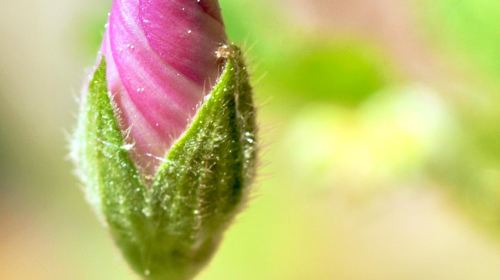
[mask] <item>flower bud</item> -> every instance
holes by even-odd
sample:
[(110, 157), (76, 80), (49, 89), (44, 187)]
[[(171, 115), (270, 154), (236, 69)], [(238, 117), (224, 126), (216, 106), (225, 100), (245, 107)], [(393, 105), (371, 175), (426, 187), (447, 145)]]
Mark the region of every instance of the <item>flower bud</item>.
[(102, 47), (102, 56), (84, 94), (79, 121), (73, 144), (73, 155), (89, 200), (108, 227), (117, 244), (132, 267), (146, 279), (182, 280), (192, 278), (212, 256), (226, 228), (241, 207), (255, 173), (256, 152), (256, 135), (255, 112), (247, 73), (239, 48), (227, 44), (217, 0), (172, 1), (150, 0), (114, 0)]

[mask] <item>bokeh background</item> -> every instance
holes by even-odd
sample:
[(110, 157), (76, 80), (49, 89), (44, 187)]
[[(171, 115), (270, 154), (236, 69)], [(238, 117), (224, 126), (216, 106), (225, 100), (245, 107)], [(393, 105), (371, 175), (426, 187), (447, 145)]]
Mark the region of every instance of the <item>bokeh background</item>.
[[(500, 276), (500, 87), (500, 2), (488, 0), (220, 0), (228, 31), (233, 40), (244, 46), (251, 66), (260, 115), (262, 156), (260, 174), (248, 209), (241, 214), (228, 232), (220, 250), (198, 280), (268, 279), (277, 280), (494, 280)], [(85, 201), (68, 159), (68, 137), (74, 125), (81, 85), (94, 60), (111, 0), (1, 0), (0, 11), (0, 279), (41, 280), (136, 279)]]

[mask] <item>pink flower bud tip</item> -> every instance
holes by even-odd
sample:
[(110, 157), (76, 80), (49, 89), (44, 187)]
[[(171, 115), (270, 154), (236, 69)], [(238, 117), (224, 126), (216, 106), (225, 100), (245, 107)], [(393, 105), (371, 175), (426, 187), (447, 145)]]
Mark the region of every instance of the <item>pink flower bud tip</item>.
[(221, 65), (216, 53), (220, 46), (226, 44), (226, 36), (218, 2), (213, 0), (114, 0), (103, 42), (102, 51), (107, 64), (107, 75), (108, 87), (120, 121), (120, 125), (128, 143), (133, 144), (131, 154), (136, 164), (145, 175), (152, 176), (173, 143), (182, 135), (203, 99), (211, 90), (217, 81)]

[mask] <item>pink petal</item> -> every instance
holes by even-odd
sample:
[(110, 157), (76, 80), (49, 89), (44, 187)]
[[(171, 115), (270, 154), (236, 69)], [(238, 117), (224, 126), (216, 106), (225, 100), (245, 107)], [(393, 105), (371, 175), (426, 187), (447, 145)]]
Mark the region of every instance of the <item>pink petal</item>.
[(114, 0), (102, 48), (107, 64), (108, 86), (119, 114), (120, 124), (127, 141), (134, 144), (132, 155), (137, 165), (145, 175), (153, 175), (168, 149), (185, 130), (197, 107), (211, 88), (219, 75), (219, 66), (215, 51), (227, 40), (220, 16), (217, 1), (180, 0), (176, 1), (148, 0)]

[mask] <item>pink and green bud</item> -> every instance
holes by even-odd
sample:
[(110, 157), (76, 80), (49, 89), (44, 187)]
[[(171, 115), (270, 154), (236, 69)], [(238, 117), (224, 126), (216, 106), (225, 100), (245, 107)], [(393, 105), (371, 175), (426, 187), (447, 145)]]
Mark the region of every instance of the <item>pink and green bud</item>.
[(89, 200), (108, 226), (113, 237), (132, 267), (146, 279), (180, 280), (192, 278), (211, 257), (222, 237), (224, 231), (243, 204), (255, 172), (256, 152), (256, 135), (255, 112), (247, 72), (239, 49), (227, 42), (219, 7), (216, 0), (114, 0), (106, 30), (97, 67), (84, 93), (79, 123), (74, 139), (74, 157)]

